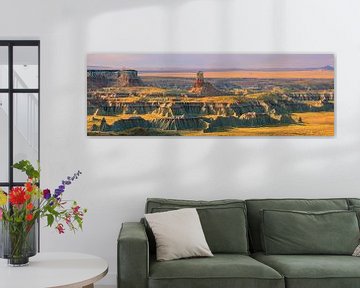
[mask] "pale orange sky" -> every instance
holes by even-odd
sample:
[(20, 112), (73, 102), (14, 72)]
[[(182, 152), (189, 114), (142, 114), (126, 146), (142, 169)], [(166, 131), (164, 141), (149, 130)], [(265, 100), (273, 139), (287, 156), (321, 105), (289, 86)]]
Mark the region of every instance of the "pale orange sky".
[[(224, 72), (218, 71), (213, 71), (205, 72), (204, 75), (205, 78), (278, 78), (289, 78), (294, 79), (298, 78), (303, 79), (334, 79), (334, 71), (320, 70), (311, 70), (309, 71), (228, 71)], [(196, 73), (190, 72), (149, 72), (143, 73), (145, 72), (138, 74), (143, 77), (145, 76), (160, 77), (171, 77), (192, 78), (196, 78)]]
[(317, 68), (327, 66), (334, 66), (334, 54), (234, 54), (230, 53), (226, 54), (222, 53), (216, 54), (203, 54), (185, 53), (181, 54), (173, 53), (133, 54), (119, 53), (98, 53), (96, 54), (88, 54), (87, 61), (88, 67), (99, 67), (105, 69), (133, 69), (141, 71), (184, 71), (203, 70), (207, 71), (216, 70), (235, 70), (288, 69), (298, 69)]

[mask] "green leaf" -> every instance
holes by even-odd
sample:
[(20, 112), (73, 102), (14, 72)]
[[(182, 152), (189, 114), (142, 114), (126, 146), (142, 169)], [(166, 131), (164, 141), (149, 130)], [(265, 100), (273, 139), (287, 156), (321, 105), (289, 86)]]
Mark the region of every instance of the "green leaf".
[(83, 222), (81, 218), (77, 216), (74, 217), (76, 218), (74, 218), (76, 222), (77, 222), (80, 229), (82, 230), (82, 226)]
[(47, 222), (48, 226), (50, 226), (51, 227), (54, 221), (54, 216), (50, 214), (47, 215), (47, 220), (48, 224)]
[(49, 213), (50, 213), (56, 217), (57, 217), (61, 214), (55, 210), (52, 206), (48, 206), (47, 209)]
[(13, 163), (13, 168), (15, 168), (25, 173), (30, 178), (38, 180), (40, 177), (40, 168), (36, 169), (33, 166), (30, 161), (26, 160), (22, 160), (18, 162), (14, 164)]

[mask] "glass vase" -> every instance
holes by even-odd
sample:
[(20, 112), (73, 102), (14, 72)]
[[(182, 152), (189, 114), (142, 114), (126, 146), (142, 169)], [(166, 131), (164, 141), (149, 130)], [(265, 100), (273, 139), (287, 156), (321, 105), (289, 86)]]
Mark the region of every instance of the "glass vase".
[(36, 238), (37, 223), (36, 223), (30, 227), (28, 222), (13, 222), (1, 221), (1, 233), (0, 256), (1, 258), (8, 259), (8, 266), (23, 266), (28, 265), (29, 261), (29, 257), (36, 255), (37, 249), (37, 236)]

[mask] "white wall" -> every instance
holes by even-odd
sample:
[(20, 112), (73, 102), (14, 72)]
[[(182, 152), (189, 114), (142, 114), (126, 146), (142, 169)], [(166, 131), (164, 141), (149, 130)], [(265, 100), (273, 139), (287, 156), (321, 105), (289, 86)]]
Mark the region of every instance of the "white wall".
[[(46, 229), (42, 230), (42, 251), (77, 251), (96, 254), (108, 259), (111, 274), (102, 283), (115, 284), (116, 262), (116, 239), (122, 221), (138, 221), (142, 214), (146, 197), (165, 197), (202, 199), (274, 197), (332, 197), (359, 196), (360, 132), (360, 36), (360, 2), (355, 0), (115, 0), (31, 0), (0, 0), (0, 39), (41, 39), (41, 157), (43, 186), (54, 187), (65, 176), (78, 169), (83, 171), (82, 178), (66, 192), (89, 209), (83, 234), (59, 236)], [(328, 138), (283, 137), (201, 138), (94, 138), (86, 137), (86, 53), (91, 52), (165, 52), (171, 52), (330, 52), (336, 54), (336, 136)]]

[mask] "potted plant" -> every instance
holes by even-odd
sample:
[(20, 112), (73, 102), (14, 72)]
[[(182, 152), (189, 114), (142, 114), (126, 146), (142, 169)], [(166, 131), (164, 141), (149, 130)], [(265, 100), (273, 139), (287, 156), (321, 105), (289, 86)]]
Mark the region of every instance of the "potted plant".
[(48, 226), (56, 229), (59, 234), (64, 233), (66, 228), (74, 232), (79, 229), (82, 229), (83, 219), (86, 209), (82, 209), (75, 201), (68, 201), (63, 199), (63, 194), (67, 186), (77, 179), (81, 174), (80, 170), (72, 176), (67, 177), (53, 192), (49, 189), (41, 189), (38, 185), (40, 177), (40, 169), (35, 169), (29, 161), (23, 160), (13, 165), (13, 167), (20, 170), (26, 174), (28, 178), (24, 186), (20, 187), (12, 187), (7, 195), (0, 187), (0, 220), (1, 228), (0, 251), (0, 257), (8, 260), (8, 264), (12, 266), (18, 266), (27, 265), (30, 257), (35, 255), (37, 250), (36, 243), (36, 224), (40, 218), (45, 218)]

